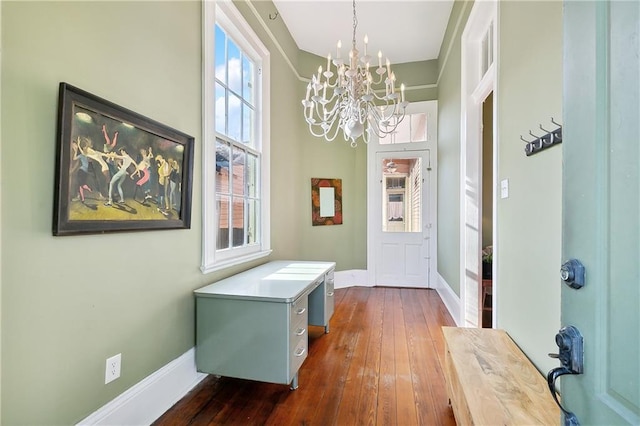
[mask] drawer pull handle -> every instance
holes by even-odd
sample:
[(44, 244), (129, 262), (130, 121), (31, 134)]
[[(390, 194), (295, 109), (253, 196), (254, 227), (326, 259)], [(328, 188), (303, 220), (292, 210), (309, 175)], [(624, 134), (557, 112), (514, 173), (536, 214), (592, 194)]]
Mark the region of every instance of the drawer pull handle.
[(298, 349), (297, 349), (294, 355), (297, 357), (301, 357), (306, 351), (306, 348), (302, 347)]
[(297, 336), (301, 336), (305, 333), (306, 329), (304, 328), (299, 328), (296, 333)]
[(330, 297), (334, 296), (334, 292), (329, 292), (328, 291), (327, 296)]
[(302, 315), (306, 310), (306, 308), (300, 308), (296, 310), (296, 314), (298, 315)]

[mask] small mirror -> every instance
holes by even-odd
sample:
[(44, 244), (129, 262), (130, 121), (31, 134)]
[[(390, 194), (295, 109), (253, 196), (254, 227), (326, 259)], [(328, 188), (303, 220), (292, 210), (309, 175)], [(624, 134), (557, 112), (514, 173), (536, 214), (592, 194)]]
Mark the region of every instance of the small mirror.
[(335, 187), (319, 187), (320, 195), (320, 217), (331, 217), (335, 216), (335, 202), (334, 204), (335, 196)]

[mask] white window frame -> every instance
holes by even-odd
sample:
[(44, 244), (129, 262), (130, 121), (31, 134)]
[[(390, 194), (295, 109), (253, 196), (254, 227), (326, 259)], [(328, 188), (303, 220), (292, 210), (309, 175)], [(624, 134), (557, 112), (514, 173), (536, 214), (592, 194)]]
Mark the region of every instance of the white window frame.
[[(218, 2), (203, 1), (203, 152), (202, 207), (203, 213), (202, 262), (201, 269), (204, 274), (267, 256), (271, 253), (270, 242), (270, 104), (270, 53), (231, 1)], [(256, 120), (256, 144), (260, 147), (261, 157), (259, 168), (260, 201), (259, 244), (221, 250), (217, 250), (217, 236), (216, 181), (217, 177), (216, 170), (215, 91), (215, 26), (217, 22), (233, 39), (235, 43), (255, 61), (256, 67), (260, 71), (256, 80), (255, 102)]]

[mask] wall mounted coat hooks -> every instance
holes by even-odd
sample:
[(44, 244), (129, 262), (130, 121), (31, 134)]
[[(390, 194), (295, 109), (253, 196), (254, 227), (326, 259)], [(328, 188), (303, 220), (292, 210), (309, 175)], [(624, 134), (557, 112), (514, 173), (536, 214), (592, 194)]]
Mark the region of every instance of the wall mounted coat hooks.
[(536, 136), (530, 129), (529, 134), (535, 139), (531, 141), (525, 140), (521, 134), (520, 139), (526, 143), (525, 148), (525, 152), (528, 157), (552, 146), (562, 143), (562, 125), (558, 123), (551, 116), (551, 123), (559, 127), (554, 130), (548, 130), (539, 125), (540, 130), (546, 132), (541, 136)]

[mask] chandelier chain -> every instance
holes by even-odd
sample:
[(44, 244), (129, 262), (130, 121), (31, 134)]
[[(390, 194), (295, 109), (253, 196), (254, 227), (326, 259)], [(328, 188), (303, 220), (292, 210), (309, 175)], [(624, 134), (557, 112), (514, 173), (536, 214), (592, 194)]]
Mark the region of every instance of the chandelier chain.
[(353, 0), (353, 33), (352, 44), (354, 51), (356, 47), (356, 30), (358, 22), (356, 13), (356, 9), (355, 0)]

